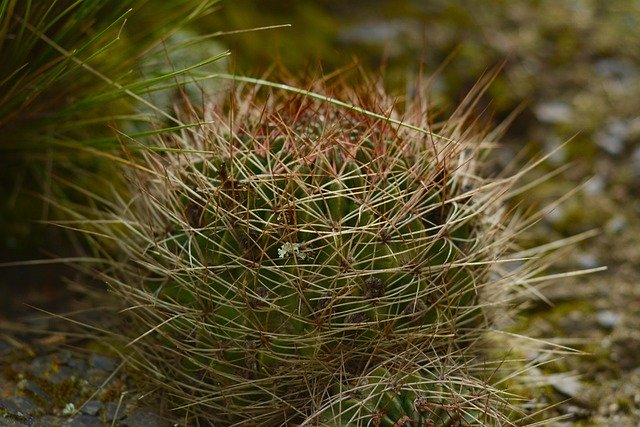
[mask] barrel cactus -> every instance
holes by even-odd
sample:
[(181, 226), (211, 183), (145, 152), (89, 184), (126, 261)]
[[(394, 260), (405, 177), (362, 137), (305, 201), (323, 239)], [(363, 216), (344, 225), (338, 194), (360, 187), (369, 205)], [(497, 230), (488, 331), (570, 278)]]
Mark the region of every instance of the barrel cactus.
[(318, 420), (320, 425), (337, 427), (364, 424), (370, 426), (456, 426), (493, 424), (496, 419), (495, 414), (491, 414), (486, 386), (479, 383), (474, 385), (485, 391), (474, 393), (471, 389), (473, 383), (467, 378), (449, 379), (444, 382), (427, 369), (407, 374), (399, 370), (390, 370), (379, 366), (367, 375), (358, 377), (349, 387), (342, 387), (342, 393), (319, 415)]
[[(514, 227), (503, 207), (514, 179), (482, 178), (478, 164), (486, 148), (482, 134), (463, 113), (440, 125), (427, 123), (428, 113), (417, 101), (407, 106), (402, 117), (384, 92), (355, 93), (342, 87), (339, 96), (352, 98), (353, 106), (308, 92), (250, 86), (236, 89), (226, 102), (205, 105), (199, 123), (162, 135), (123, 162), (129, 197), (100, 198), (91, 208), (101, 212), (99, 219), (89, 222), (92, 235), (111, 239), (109, 263), (100, 273), (129, 308), (132, 321), (126, 330), (132, 363), (167, 399), (171, 408), (216, 425), (375, 425), (379, 426), (476, 425), (506, 423), (508, 404), (488, 381), (487, 366), (479, 360), (482, 336), (517, 280), (504, 280), (499, 267), (510, 248)], [(183, 118), (197, 109), (180, 111)]]

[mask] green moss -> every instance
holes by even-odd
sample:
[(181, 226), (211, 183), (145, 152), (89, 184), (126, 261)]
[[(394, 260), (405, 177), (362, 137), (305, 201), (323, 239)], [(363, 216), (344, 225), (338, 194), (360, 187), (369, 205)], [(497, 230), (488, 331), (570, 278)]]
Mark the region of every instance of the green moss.
[(47, 399), (43, 396), (26, 390), (23, 391), (32, 401), (49, 412), (54, 409), (63, 409), (68, 403), (72, 403), (77, 396), (80, 384), (78, 378), (69, 378), (58, 383), (54, 383), (48, 380), (37, 377), (27, 372), (24, 375), (25, 379), (32, 381), (40, 387), (51, 399)]

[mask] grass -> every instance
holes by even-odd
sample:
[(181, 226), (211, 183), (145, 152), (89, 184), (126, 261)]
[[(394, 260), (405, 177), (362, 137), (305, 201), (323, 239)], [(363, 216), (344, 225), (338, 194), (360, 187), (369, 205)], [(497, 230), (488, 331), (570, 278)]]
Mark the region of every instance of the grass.
[[(46, 136), (86, 136), (96, 132), (100, 125), (111, 122), (117, 117), (136, 112), (128, 105), (131, 93), (122, 89), (137, 80), (136, 90), (139, 94), (152, 85), (175, 78), (175, 73), (149, 80), (139, 75), (139, 66), (145, 55), (161, 44), (162, 40), (186, 25), (190, 21), (206, 13), (216, 2), (208, 1), (175, 0), (168, 2), (156, 2), (143, 0), (101, 1), (90, 0), (41, 2), (5, 0), (0, 5), (0, 60), (3, 65), (0, 75), (0, 144), (2, 149), (41, 149)], [(34, 141), (24, 135), (41, 135)], [(113, 105), (116, 98), (128, 102)]]
[[(205, 66), (225, 56), (224, 48), (211, 53), (211, 45), (206, 39), (199, 44), (196, 36), (186, 41), (212, 54), (213, 58), (202, 58), (180, 68), (171, 62), (181, 45), (171, 45), (170, 40), (195, 21), (211, 12), (217, 0), (176, 0), (166, 1), (144, 0), (58, 0), (47, 2), (27, 0), (0, 0), (0, 171), (3, 190), (0, 200), (0, 225), (7, 233), (0, 245), (0, 257), (5, 260), (34, 259), (36, 248), (43, 246), (53, 250), (48, 242), (64, 239), (34, 223), (57, 215), (39, 195), (49, 198), (56, 192), (51, 175), (58, 174), (71, 177), (76, 166), (95, 171), (106, 168), (99, 158), (82, 149), (88, 147), (107, 151), (119, 146), (118, 138), (114, 136), (113, 128), (134, 126), (142, 133), (155, 117), (167, 113), (148, 100), (156, 92), (178, 87), (195, 64)], [(69, 247), (55, 250), (70, 253)]]

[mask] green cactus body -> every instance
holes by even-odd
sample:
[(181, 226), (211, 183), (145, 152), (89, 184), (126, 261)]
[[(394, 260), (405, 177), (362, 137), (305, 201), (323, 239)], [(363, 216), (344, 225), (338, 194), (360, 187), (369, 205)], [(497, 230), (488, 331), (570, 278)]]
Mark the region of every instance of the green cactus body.
[[(303, 423), (336, 408), (325, 404), (345, 394), (349, 383), (367, 377), (368, 385), (355, 394), (369, 393), (370, 399), (354, 397), (342, 402), (351, 408), (337, 418), (344, 419), (366, 408), (368, 417), (379, 414), (381, 425), (456, 425), (424, 415), (407, 396), (422, 395), (431, 403), (430, 387), (403, 388), (394, 397), (379, 383), (388, 376), (375, 368), (391, 360), (424, 373), (456, 360), (463, 366), (465, 349), (483, 333), (484, 315), (479, 299), (497, 255), (491, 244), (502, 236), (498, 218), (504, 185), (485, 186), (460, 153), (475, 150), (473, 143), (432, 136), (326, 102), (273, 92), (271, 102), (216, 116), (192, 136), (169, 138), (168, 147), (184, 149), (146, 153), (140, 161), (155, 171), (132, 187), (137, 201), (127, 210), (129, 224), (137, 224), (137, 234), (125, 243), (139, 271), (139, 283), (113, 289), (134, 307), (131, 312), (152, 330), (133, 345), (154, 370), (161, 387), (173, 381), (167, 393), (193, 413), (221, 425), (279, 425), (285, 421)], [(462, 195), (463, 181), (472, 182), (474, 190)]]
[(387, 369), (380, 367), (375, 369), (368, 375), (359, 378), (353, 386), (341, 389), (341, 395), (346, 397), (330, 403), (329, 407), (320, 413), (318, 421), (320, 425), (341, 427), (346, 426), (402, 427), (443, 426), (469, 426), (486, 425), (487, 420), (484, 405), (483, 395), (477, 395), (473, 406), (456, 395), (462, 390), (448, 390), (429, 373), (392, 375)]

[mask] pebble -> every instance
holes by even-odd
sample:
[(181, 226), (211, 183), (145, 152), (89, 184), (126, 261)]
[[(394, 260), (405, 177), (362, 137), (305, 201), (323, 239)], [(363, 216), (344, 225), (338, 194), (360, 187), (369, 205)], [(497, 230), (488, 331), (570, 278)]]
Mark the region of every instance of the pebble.
[(583, 388), (583, 384), (574, 376), (563, 374), (554, 374), (547, 377), (548, 382), (559, 392), (569, 397), (577, 397)]
[(601, 195), (606, 188), (606, 180), (600, 175), (596, 175), (589, 180), (583, 187), (585, 193), (591, 196), (596, 196)]
[(603, 78), (616, 80), (622, 83), (628, 84), (632, 84), (637, 75), (637, 68), (630, 63), (626, 61), (618, 59), (601, 59), (595, 63), (594, 68), (596, 74)]
[(39, 385), (32, 381), (27, 381), (20, 384), (22, 390), (37, 398), (41, 399), (44, 401), (50, 401), (52, 397), (39, 386)]
[(80, 409), (80, 410), (83, 414), (95, 416), (99, 412), (102, 407), (103, 406), (101, 402), (94, 400), (93, 400), (84, 404)]
[(616, 215), (608, 221), (605, 226), (605, 231), (610, 234), (614, 234), (622, 232), (627, 226), (627, 221), (623, 215)]
[(108, 422), (112, 422), (114, 420), (118, 420), (123, 418), (126, 416), (125, 411), (125, 405), (120, 402), (116, 403), (117, 402), (107, 402), (104, 406), (104, 414), (105, 418)]
[(598, 132), (594, 136), (594, 140), (596, 144), (610, 154), (615, 155), (621, 155), (625, 148), (625, 141), (629, 134), (629, 123), (619, 120), (608, 122), (604, 129)]
[(560, 101), (551, 101), (538, 104), (534, 109), (534, 113), (539, 120), (544, 123), (549, 123), (553, 124), (558, 123), (566, 123), (571, 121), (573, 117), (573, 109), (567, 104)]
[(169, 427), (171, 423), (161, 418), (153, 411), (149, 409), (145, 408), (140, 408), (135, 410), (125, 419), (121, 423), (121, 427)]
[(612, 329), (619, 324), (620, 320), (620, 315), (612, 310), (602, 310), (597, 313), (596, 316), (597, 321), (600, 326), (605, 329)]
[(92, 416), (84, 415), (80, 415), (80, 416), (67, 420), (64, 426), (73, 427), (104, 427), (104, 425), (100, 419), (96, 417)]
[(106, 371), (111, 372), (116, 369), (117, 363), (115, 359), (105, 356), (94, 354), (89, 356), (89, 365), (94, 368), (100, 369)]
[(0, 355), (5, 355), (9, 353), (9, 352), (13, 350), (13, 347), (8, 343), (3, 340), (0, 340)]
[(596, 256), (592, 254), (586, 253), (582, 253), (578, 255), (577, 260), (578, 264), (581, 268), (588, 269), (599, 267), (601, 264)]

